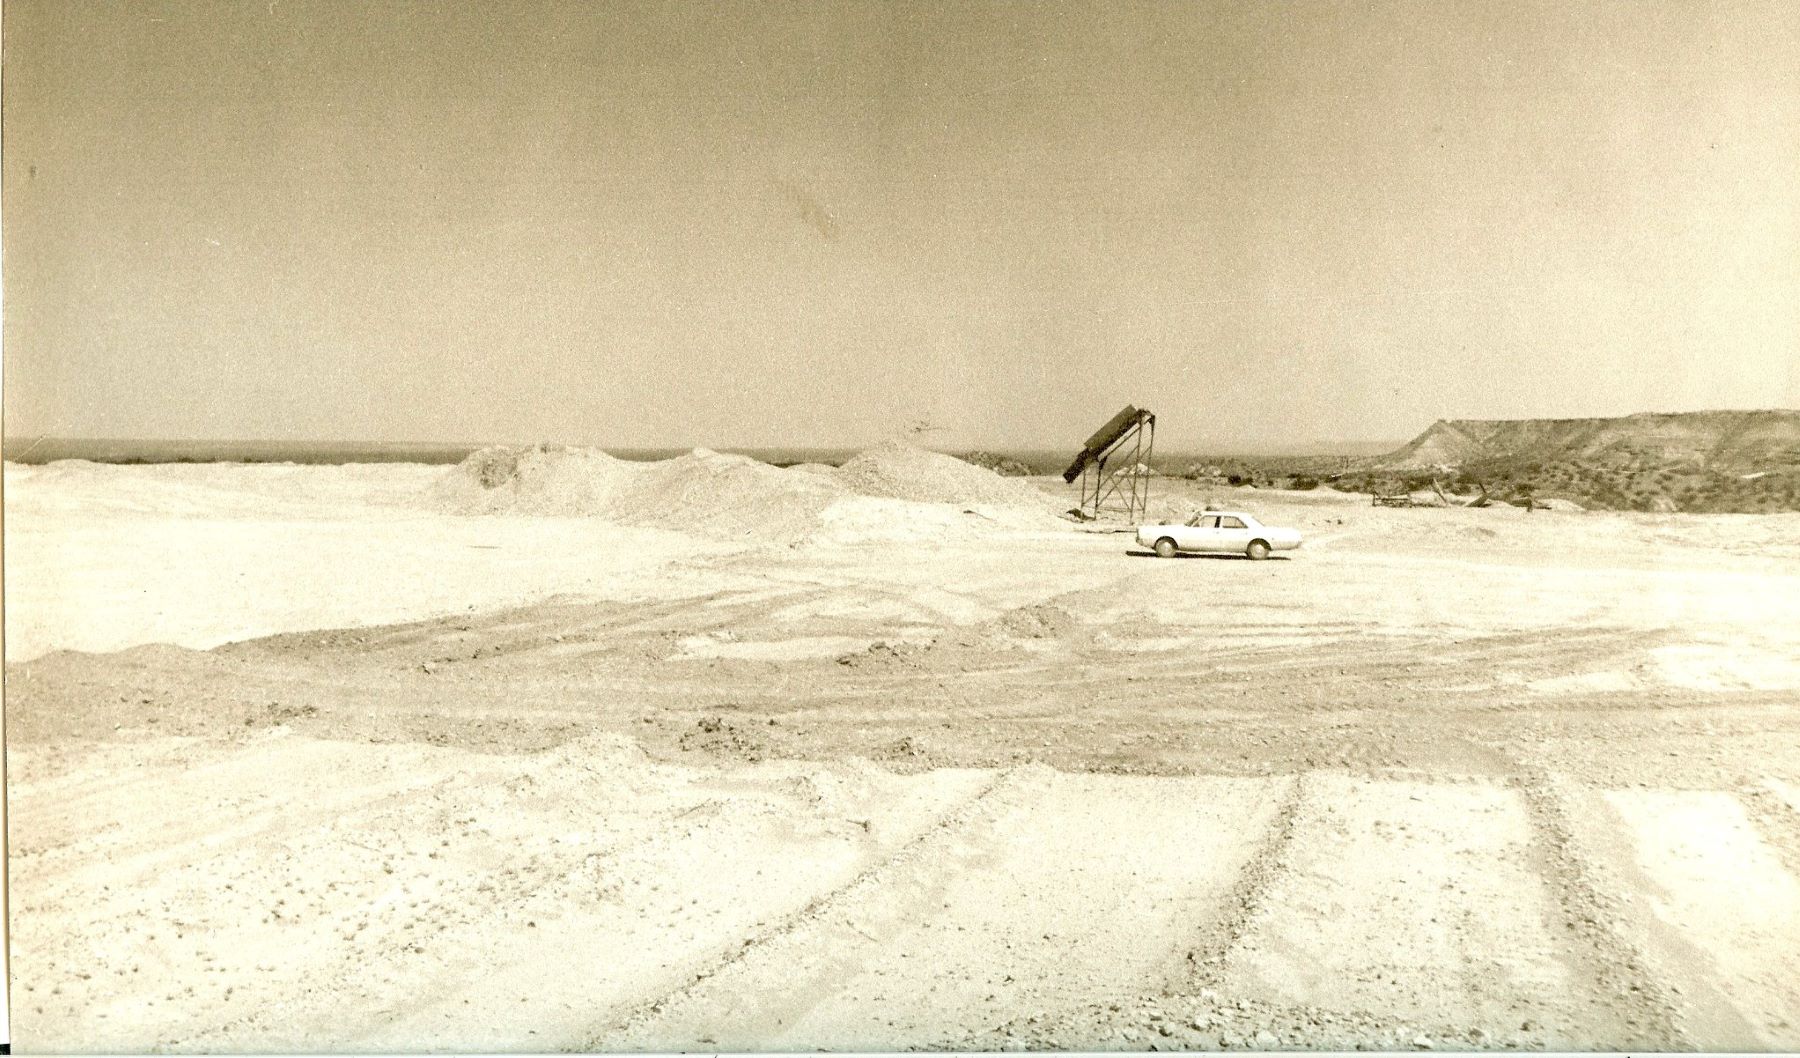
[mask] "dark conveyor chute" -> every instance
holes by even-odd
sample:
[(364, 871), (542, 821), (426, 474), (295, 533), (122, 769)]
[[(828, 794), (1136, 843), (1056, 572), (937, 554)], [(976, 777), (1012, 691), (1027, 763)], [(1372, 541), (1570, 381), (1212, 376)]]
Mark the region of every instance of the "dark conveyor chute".
[[(1106, 513), (1119, 513), (1130, 519), (1141, 518), (1146, 514), (1151, 473), (1148, 463), (1153, 448), (1156, 417), (1153, 413), (1128, 405), (1091, 436), (1063, 474), (1066, 483), (1082, 478), (1082, 500), (1078, 510), (1083, 518), (1097, 519)], [(1127, 452), (1123, 464), (1108, 471), (1108, 464)]]

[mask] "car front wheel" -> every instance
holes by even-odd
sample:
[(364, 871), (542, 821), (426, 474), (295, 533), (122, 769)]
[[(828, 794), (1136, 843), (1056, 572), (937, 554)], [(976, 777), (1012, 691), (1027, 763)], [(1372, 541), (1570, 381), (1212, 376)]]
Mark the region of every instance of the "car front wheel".
[(1247, 556), (1253, 560), (1264, 560), (1270, 555), (1270, 547), (1265, 541), (1257, 540), (1250, 543), (1246, 552)]
[(1153, 547), (1158, 557), (1167, 558), (1174, 558), (1179, 550), (1172, 539), (1165, 537), (1158, 540)]

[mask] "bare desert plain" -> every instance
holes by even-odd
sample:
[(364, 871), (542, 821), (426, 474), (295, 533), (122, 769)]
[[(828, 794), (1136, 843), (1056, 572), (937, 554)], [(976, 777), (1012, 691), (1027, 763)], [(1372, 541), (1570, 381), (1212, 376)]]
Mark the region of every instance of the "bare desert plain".
[(1123, 536), (1057, 519), (1075, 500), (1059, 479), (1009, 480), (892, 445), (839, 468), (776, 469), (706, 452), (642, 468), (575, 451), (495, 454), (462, 466), (6, 466), (6, 712), (14, 1046), (26, 1050), (1513, 1049), (1800, 1049), (1800, 516), (1372, 508), (1366, 495), (1154, 485), (1165, 514), (1213, 501), (1305, 532), (1305, 547), (1270, 560), (1148, 557)]

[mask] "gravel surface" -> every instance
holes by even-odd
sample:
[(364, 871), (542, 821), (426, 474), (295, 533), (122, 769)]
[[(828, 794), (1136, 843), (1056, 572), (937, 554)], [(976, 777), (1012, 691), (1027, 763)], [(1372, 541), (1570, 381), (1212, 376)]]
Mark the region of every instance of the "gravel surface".
[[(394, 506), (401, 480), (320, 476), (301, 493), (333, 497), (329, 515), (265, 514), (275, 479), (194, 473), (180, 482), (64, 471), (19, 492), (8, 468), (8, 599), (66, 598), (36, 625), (48, 652), (6, 668), (14, 1036), (22, 1050), (1097, 1049), (1793, 1049), (1800, 1044), (1800, 551), (1800, 522), (1779, 517), (1716, 519), (1550, 512), (1374, 509), (1357, 497), (1238, 492), (1233, 503), (1308, 533), (1307, 546), (1282, 560), (1160, 559), (1132, 553), (1129, 538), (992, 523), (979, 532), (811, 539), (803, 546), (692, 549), (681, 535), (578, 519), (442, 516)], [(595, 588), (557, 598), (487, 596), (475, 610), (345, 622), (354, 602), (438, 589), (487, 552), (448, 546), (454, 532), (501, 527), (512, 576), (539, 585), (585, 569)], [(146, 533), (206, 528), (259, 549), (169, 549), (144, 562)], [(222, 611), (288, 630), (219, 644)], [(606, 562), (634, 534), (668, 542), (653, 562)], [(55, 529), (61, 579), (17, 555)], [(264, 608), (252, 611), (229, 586), (254, 571)], [(93, 640), (130, 648), (92, 653), (50, 649)], [(898, 513), (919, 505), (851, 497)]]

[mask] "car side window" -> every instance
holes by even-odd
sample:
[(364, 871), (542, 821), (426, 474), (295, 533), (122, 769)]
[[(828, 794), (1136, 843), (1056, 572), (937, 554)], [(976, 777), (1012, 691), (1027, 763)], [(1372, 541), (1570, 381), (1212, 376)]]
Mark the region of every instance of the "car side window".
[(1222, 527), (1230, 529), (1241, 529), (1246, 527), (1240, 518), (1232, 517), (1224, 517), (1222, 520)]

